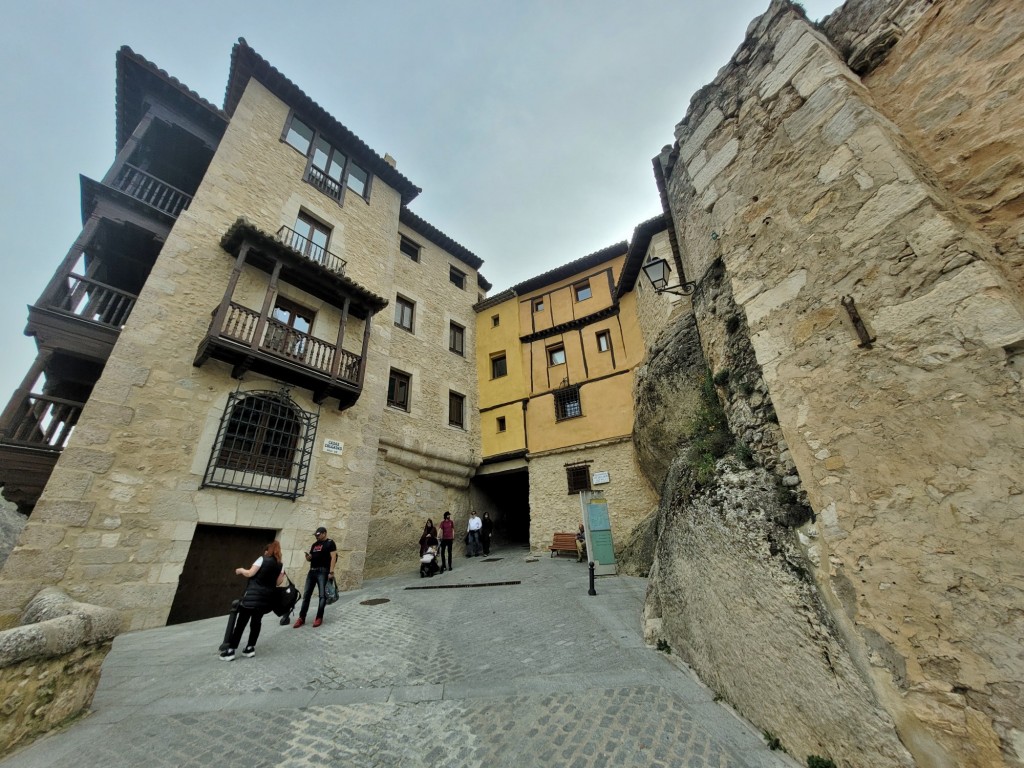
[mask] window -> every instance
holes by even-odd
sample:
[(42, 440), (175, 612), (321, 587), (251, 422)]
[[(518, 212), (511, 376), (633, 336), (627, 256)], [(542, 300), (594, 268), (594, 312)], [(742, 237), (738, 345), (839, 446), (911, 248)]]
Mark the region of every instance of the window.
[(576, 494), (591, 489), (591, 480), (589, 467), (589, 463), (578, 463), (574, 464), (566, 465), (568, 493), (570, 495)]
[(500, 433), (506, 431), (506, 417), (502, 416), (503, 417), (497, 417), (496, 422), (496, 431)]
[(304, 361), (304, 356), (309, 345), (310, 331), (316, 313), (283, 297), (278, 297), (266, 330), (262, 346), (267, 350), (300, 361)]
[(544, 299), (538, 299), (533, 301), (533, 311), (536, 313), (544, 311)]
[(449, 395), (449, 425), (464, 428), (464, 416), (465, 396), (450, 390)]
[(370, 193), (371, 179), (370, 173), (333, 145), (321, 134), (293, 114), (283, 136), (283, 140), (308, 158), (304, 179), (325, 194), (341, 203), (344, 197), (344, 191), (346, 187), (364, 199), (368, 199)]
[(464, 289), (466, 274), (453, 266), (450, 265), (450, 282), (460, 289)]
[(404, 236), (400, 236), (400, 252), (404, 254), (413, 261), (418, 262), (420, 259), (421, 246), (403, 235)]
[(325, 261), (325, 257), (332, 229), (304, 213), (300, 213), (296, 220), (292, 234), (289, 238), (287, 244), (311, 260), (323, 264)]
[(408, 374), (392, 369), (390, 372), (387, 399), (387, 404), (392, 407), (407, 411), (409, 410), (410, 392), (410, 386), (411, 378)]
[(597, 347), (600, 352), (608, 352), (611, 348), (611, 336), (609, 331), (601, 331), (596, 334)]
[(575, 298), (575, 301), (580, 302), (592, 297), (592, 293), (589, 281), (584, 281), (574, 285), (573, 290)]
[(491, 317), (492, 327), (499, 327), (500, 323), (500, 316), (498, 315), (494, 315), (492, 316)]
[(414, 313), (415, 303), (400, 296), (396, 297), (395, 316), (395, 325), (411, 332), (413, 331)]
[(450, 351), (459, 355), (464, 355), (464, 339), (465, 331), (464, 327), (453, 322), (450, 322), (449, 347)]
[(309, 150), (313, 139), (314, 133), (313, 129), (305, 124), (297, 118), (293, 117), (286, 132), (285, 141), (298, 150), (304, 155), (308, 155)]
[(565, 351), (563, 345), (559, 344), (558, 346), (547, 347), (548, 365), (553, 366), (562, 365), (566, 363)]
[(304, 493), (317, 421), (316, 414), (306, 412), (283, 393), (268, 391), (230, 393), (203, 481), (203, 487), (221, 487), (295, 499)]
[(491, 357), (491, 378), (494, 379), (507, 375), (507, 359), (505, 353), (502, 353)]
[(579, 385), (574, 385), (554, 391), (554, 397), (556, 421), (559, 421), (582, 416), (582, 412)]

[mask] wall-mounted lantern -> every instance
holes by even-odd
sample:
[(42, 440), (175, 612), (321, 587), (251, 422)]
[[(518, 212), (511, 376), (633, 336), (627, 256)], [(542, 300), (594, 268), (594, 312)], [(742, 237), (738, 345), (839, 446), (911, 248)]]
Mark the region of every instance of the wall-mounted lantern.
[(686, 281), (685, 276), (681, 275), (679, 286), (669, 287), (668, 282), (671, 270), (666, 259), (655, 259), (642, 266), (656, 293), (668, 292), (677, 295), (683, 296), (692, 294), (695, 288), (695, 283)]

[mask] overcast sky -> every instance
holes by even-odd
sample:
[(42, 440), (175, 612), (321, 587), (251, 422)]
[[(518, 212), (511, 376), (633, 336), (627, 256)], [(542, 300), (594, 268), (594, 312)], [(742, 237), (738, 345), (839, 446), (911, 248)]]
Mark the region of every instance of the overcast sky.
[[(34, 342), (23, 335), (27, 304), (34, 302), (81, 229), (78, 174), (101, 179), (114, 158), (114, 54), (125, 43), (218, 106), (223, 103), (231, 46), (240, 36), (381, 155), (395, 156), (400, 171), (423, 190), (410, 208), (485, 260), (482, 270), (496, 291), (630, 236), (635, 224), (660, 212), (650, 161), (672, 137), (693, 93), (712, 79), (741, 43), (748, 23), (767, 8), (769, 0), (442, 0), (340, 0), (318, 3), (180, 1), (175, 3), (34, 1), (7, 4), (0, 33), (0, 103), (6, 116), (0, 139), (3, 176), (0, 222), (3, 241), (0, 328), (8, 358), (0, 372), (0, 408), (27, 371), (35, 354)], [(817, 20), (838, 6), (838, 0), (804, 0), (809, 17)]]

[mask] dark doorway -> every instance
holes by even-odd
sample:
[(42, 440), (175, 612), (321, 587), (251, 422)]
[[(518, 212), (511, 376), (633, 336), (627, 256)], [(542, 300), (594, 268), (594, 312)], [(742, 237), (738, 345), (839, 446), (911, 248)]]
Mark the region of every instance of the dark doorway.
[(472, 480), (477, 490), (487, 501), (480, 509), (489, 509), (495, 522), (494, 538), (496, 543), (514, 546), (529, 546), (530, 535), (529, 479), (528, 470), (524, 468), (500, 474), (479, 475)]
[(241, 597), (245, 586), (245, 579), (234, 574), (234, 569), (241, 566), (248, 568), (262, 553), (266, 545), (277, 537), (274, 530), (199, 524), (196, 529), (183, 569), (167, 621), (168, 625), (227, 615), (232, 601)]

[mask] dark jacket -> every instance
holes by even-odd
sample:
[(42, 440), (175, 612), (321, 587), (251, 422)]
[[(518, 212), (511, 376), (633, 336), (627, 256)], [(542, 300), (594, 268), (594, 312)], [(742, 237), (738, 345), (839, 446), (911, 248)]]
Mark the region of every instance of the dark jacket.
[(271, 556), (264, 555), (262, 564), (256, 574), (249, 579), (246, 589), (241, 601), (241, 606), (248, 609), (265, 613), (270, 612), (275, 604), (277, 581), (283, 567), (281, 563)]

